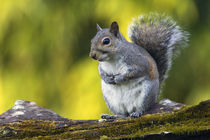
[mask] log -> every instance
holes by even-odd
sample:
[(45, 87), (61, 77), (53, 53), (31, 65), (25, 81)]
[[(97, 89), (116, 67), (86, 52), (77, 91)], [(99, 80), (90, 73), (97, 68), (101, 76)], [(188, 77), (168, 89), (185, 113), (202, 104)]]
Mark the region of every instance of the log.
[(0, 115), (0, 139), (70, 139), (126, 139), (130, 138), (139, 139), (147, 139), (151, 140), (166, 139), (210, 139), (210, 100), (204, 101), (194, 106), (188, 106), (178, 103), (172, 101), (168, 99), (165, 99), (154, 105), (149, 111), (139, 118), (110, 119), (88, 120), (74, 120), (63, 117), (56, 113), (52, 111), (39, 106), (34, 102), (19, 100), (17, 100), (12, 108)]

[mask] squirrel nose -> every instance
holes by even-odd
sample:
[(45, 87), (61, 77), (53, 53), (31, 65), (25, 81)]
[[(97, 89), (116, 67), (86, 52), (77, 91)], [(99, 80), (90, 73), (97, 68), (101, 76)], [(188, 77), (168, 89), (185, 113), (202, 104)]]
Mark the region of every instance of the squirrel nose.
[(96, 60), (97, 60), (96, 55), (96, 53), (90, 53), (90, 57)]
[(96, 54), (93, 54), (91, 57), (96, 60), (98, 60), (96, 58)]

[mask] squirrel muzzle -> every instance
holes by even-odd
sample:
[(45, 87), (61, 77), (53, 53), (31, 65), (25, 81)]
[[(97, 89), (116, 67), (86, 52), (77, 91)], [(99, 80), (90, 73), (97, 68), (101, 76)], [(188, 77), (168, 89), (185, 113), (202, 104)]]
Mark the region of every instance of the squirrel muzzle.
[(89, 55), (89, 56), (95, 60), (97, 60), (97, 52), (95, 51), (91, 51)]

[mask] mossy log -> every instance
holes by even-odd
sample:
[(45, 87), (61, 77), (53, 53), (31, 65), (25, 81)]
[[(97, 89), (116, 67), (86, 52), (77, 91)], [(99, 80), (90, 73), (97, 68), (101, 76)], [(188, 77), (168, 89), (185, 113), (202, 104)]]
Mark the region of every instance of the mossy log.
[(149, 139), (149, 140), (154, 139), (156, 140), (161, 139), (204, 139), (210, 139), (210, 100), (204, 101), (197, 105), (193, 106), (186, 106), (166, 99), (158, 103), (142, 116), (139, 118), (112, 119), (106, 120), (102, 119), (98, 120), (73, 120), (62, 117), (55, 113), (47, 109), (38, 106), (33, 102), (24, 101), (18, 100), (12, 108), (6, 112), (0, 115), (0, 139), (100, 139), (124, 139), (128, 138)]

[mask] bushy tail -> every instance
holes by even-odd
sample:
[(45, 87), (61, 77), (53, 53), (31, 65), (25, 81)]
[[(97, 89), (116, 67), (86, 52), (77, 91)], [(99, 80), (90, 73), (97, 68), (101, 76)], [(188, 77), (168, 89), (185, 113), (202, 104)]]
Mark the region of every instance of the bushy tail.
[(143, 15), (133, 20), (128, 29), (128, 32), (129, 36), (133, 42), (139, 45), (147, 50), (154, 59), (156, 61), (159, 73), (159, 78), (161, 82), (165, 79), (167, 78), (167, 74), (171, 66), (172, 59), (174, 55), (178, 53), (179, 48), (187, 46), (188, 38), (189, 35), (188, 32), (182, 30), (171, 18), (164, 15), (160, 15), (156, 13), (151, 13), (148, 15)]

